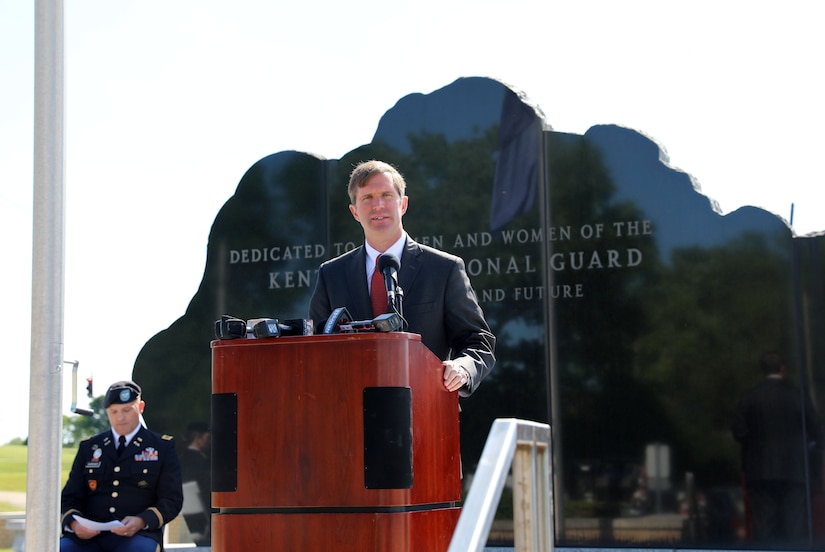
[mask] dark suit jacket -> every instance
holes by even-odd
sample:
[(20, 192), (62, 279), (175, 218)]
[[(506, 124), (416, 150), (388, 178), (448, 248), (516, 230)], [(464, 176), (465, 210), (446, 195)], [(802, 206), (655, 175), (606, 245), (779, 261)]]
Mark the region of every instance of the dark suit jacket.
[(186, 448), (180, 455), (180, 459), (182, 470), (182, 478), (183, 482), (193, 481), (197, 482), (203, 504), (204, 511), (209, 512), (211, 509), (211, 464), (209, 456), (204, 452), (190, 448)]
[[(462, 397), (473, 392), (495, 364), (495, 338), (485, 320), (461, 258), (418, 243), (408, 237), (400, 261), (401, 267), (398, 273), (398, 284), (403, 291), (403, 314), (408, 324), (406, 331), (421, 335), (423, 344), (442, 360), (455, 359), (468, 373), (471, 379), (466, 389), (459, 390)], [(319, 329), (335, 308), (346, 307), (354, 320), (368, 320), (372, 318), (372, 310), (367, 285), (365, 248), (361, 246), (321, 265), (315, 290), (310, 303), (310, 317)]]
[[(61, 498), (62, 527), (67, 528), (74, 513), (96, 521), (120, 520), (129, 515), (141, 517), (147, 523), (147, 528), (139, 533), (162, 543), (162, 527), (177, 516), (182, 506), (182, 492), (181, 469), (174, 441), (170, 436), (157, 434), (142, 427), (123, 453), (118, 455), (115, 443), (109, 430), (81, 442)], [(64, 532), (65, 537), (77, 538), (70, 532)]]
[[(780, 481), (800, 483), (804, 481), (805, 456), (821, 439), (820, 429), (810, 400), (802, 401), (799, 388), (782, 379), (768, 378), (742, 396), (733, 425), (733, 435), (741, 443), (743, 467), (747, 481)], [(803, 437), (803, 415), (805, 420), (806, 433)]]

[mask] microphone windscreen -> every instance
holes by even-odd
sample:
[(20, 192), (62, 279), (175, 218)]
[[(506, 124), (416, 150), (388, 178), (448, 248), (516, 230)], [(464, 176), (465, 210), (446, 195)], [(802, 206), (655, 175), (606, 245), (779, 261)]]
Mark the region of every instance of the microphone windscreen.
[(397, 256), (393, 254), (383, 254), (379, 257), (378, 264), (378, 270), (382, 273), (388, 268), (392, 268), (397, 272), (400, 268), (400, 262)]

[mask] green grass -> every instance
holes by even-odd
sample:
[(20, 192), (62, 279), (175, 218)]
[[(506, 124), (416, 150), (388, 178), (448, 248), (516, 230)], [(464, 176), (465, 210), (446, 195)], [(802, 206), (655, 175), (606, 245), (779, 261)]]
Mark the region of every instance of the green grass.
[[(25, 492), (27, 477), (27, 458), (28, 448), (23, 445), (2, 445), (0, 449), (0, 490), (6, 491)], [(67, 478), (76, 450), (63, 448), (61, 452), (61, 479), (60, 484), (61, 488)], [(0, 503), (0, 511), (9, 511), (4, 509)]]
[[(28, 448), (23, 445), (2, 445), (0, 449), (0, 490), (4, 491), (25, 492), (27, 477), (27, 458)], [(61, 482), (55, 492), (59, 493), (66, 479), (76, 452), (74, 448), (61, 449)], [(18, 511), (20, 508), (7, 503), (0, 502), (0, 512)], [(0, 548), (0, 552), (12, 552), (12, 548)]]

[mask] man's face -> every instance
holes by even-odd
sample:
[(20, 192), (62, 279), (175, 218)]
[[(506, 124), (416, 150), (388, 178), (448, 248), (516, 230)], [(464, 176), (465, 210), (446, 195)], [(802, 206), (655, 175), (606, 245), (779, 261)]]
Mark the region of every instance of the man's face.
[(145, 404), (143, 400), (122, 404), (113, 404), (106, 408), (106, 412), (111, 426), (119, 435), (126, 435), (132, 432), (140, 424), (140, 415), (143, 411)]
[(407, 209), (408, 198), (400, 196), (392, 181), (390, 174), (386, 173), (377, 173), (370, 177), (362, 187), (357, 189), (355, 203), (349, 206), (353, 216), (363, 227), (366, 239), (374, 247), (378, 244), (390, 244), (401, 236), (402, 228), (402, 218)]
[(195, 448), (200, 451), (206, 451), (210, 449), (211, 443), (211, 433), (207, 432), (201, 434), (193, 440), (192, 445)]

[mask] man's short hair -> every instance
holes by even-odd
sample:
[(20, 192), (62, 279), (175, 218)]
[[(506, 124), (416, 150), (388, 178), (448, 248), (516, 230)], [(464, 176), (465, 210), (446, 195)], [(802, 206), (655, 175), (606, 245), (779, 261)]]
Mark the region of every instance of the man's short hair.
[(776, 351), (768, 351), (763, 354), (761, 358), (760, 365), (762, 370), (765, 375), (779, 374), (782, 370), (784, 363), (781, 356)]
[(392, 165), (383, 161), (373, 160), (359, 163), (353, 170), (350, 176), (348, 187), (348, 193), (352, 204), (354, 204), (358, 188), (363, 187), (371, 176), (380, 173), (386, 173), (390, 174), (393, 183), (400, 197), (404, 197), (406, 193), (406, 183), (400, 172)]
[(196, 421), (188, 424), (185, 431), (184, 440), (189, 445), (194, 439), (203, 435), (210, 432), (209, 424), (205, 422)]
[(113, 404), (126, 404), (140, 399), (142, 392), (140, 387), (134, 381), (124, 380), (112, 384), (108, 389), (104, 398), (104, 408), (107, 408)]

